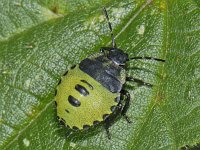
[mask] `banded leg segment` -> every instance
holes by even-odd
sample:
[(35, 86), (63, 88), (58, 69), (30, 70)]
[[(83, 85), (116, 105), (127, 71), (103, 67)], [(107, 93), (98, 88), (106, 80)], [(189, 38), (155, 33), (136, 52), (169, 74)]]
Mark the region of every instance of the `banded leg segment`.
[[(118, 110), (117, 114), (114, 115), (119, 115), (119, 114), (123, 116), (126, 120), (128, 123), (132, 123), (131, 122), (129, 118), (126, 114), (127, 111), (130, 105), (130, 93), (129, 95), (128, 91), (122, 90), (121, 92), (121, 96), (125, 97), (124, 100), (123, 102), (123, 100), (119, 102), (118, 106)], [(110, 127), (113, 120), (111, 120), (113, 119), (109, 117), (105, 119), (105, 123), (104, 128), (105, 128), (108, 139), (111, 139), (111, 136), (109, 131), (109, 127)], [(125, 103), (125, 104), (123, 103), (124, 101)]]
[(131, 57), (133, 58), (129, 58), (128, 61), (133, 60), (152, 60), (156, 61), (165, 62), (165, 60), (159, 58), (149, 57)]
[(127, 111), (130, 105), (130, 95), (128, 91), (124, 90), (121, 91), (122, 96), (126, 97), (125, 98), (124, 100), (125, 102), (124, 106), (121, 102), (119, 103), (120, 111), (121, 115), (125, 118), (128, 123), (132, 123), (131, 122), (129, 118), (126, 114)]
[(139, 79), (131, 77), (126, 77), (126, 81), (130, 81), (135, 82), (141, 85), (149, 87), (153, 87), (153, 85), (149, 83), (143, 81)]

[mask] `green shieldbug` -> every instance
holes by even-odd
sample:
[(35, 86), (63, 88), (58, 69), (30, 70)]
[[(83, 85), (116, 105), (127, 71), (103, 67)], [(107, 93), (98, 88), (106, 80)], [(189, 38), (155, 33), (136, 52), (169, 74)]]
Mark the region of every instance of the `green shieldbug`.
[(151, 84), (143, 82), (144, 81), (131, 77), (127, 77), (125, 68), (126, 62), (131, 60), (146, 59), (157, 60), (155, 61), (165, 62), (165, 60), (156, 58), (148, 57), (137, 57), (129, 58), (128, 54), (124, 53), (121, 49), (117, 48), (112, 30), (112, 28), (107, 12), (105, 8), (103, 8), (104, 13), (108, 23), (111, 34), (112, 42), (112, 47), (101, 47), (100, 52), (96, 53), (89, 57), (84, 59), (77, 65), (71, 68), (71, 70), (67, 71), (58, 84), (55, 97), (55, 101), (57, 109), (57, 115), (59, 120), (63, 122), (65, 126), (69, 127), (71, 129), (78, 130), (87, 129), (91, 126), (95, 125), (101, 122), (105, 122), (105, 127), (109, 138), (110, 138), (108, 129), (110, 125), (109, 119), (111, 114), (115, 113), (120, 114), (126, 118), (127, 122), (131, 122), (130, 121), (126, 114), (130, 101), (130, 95), (124, 88), (125, 83), (128, 81), (138, 82), (144, 85), (151, 86)]

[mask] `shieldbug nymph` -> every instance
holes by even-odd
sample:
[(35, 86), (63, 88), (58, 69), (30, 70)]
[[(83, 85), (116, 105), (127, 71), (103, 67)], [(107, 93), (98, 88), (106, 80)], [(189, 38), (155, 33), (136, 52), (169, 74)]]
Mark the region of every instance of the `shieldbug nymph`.
[(111, 47), (101, 47), (100, 51), (87, 58), (83, 59), (80, 63), (76, 65), (66, 72), (59, 83), (56, 90), (55, 101), (57, 109), (57, 115), (60, 121), (62, 121), (64, 125), (71, 129), (80, 130), (87, 129), (101, 122), (105, 122), (105, 128), (107, 132), (108, 138), (110, 138), (109, 129), (110, 124), (109, 119), (112, 113), (116, 113), (123, 116), (129, 123), (131, 122), (126, 113), (128, 109), (130, 101), (130, 95), (128, 91), (124, 90), (124, 86), (128, 81), (136, 82), (140, 82), (146, 85), (152, 86), (151, 84), (143, 82), (144, 81), (126, 75), (126, 71), (125, 66), (128, 61), (135, 60), (143, 59), (148, 60), (153, 60), (161, 62), (165, 62), (165, 60), (157, 58), (149, 57), (137, 57), (129, 58), (128, 54), (124, 52), (116, 46), (115, 40), (112, 28), (107, 11), (103, 8), (104, 13), (111, 33), (112, 45)]

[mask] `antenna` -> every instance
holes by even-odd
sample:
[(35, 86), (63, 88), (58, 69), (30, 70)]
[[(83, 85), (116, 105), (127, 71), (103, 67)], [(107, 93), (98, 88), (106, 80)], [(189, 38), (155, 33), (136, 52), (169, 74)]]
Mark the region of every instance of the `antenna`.
[(103, 10), (108, 23), (111, 34), (112, 43), (112, 47), (115, 48), (116, 48), (116, 45), (113, 32), (112, 28), (108, 15), (107, 11), (105, 7), (103, 7)]

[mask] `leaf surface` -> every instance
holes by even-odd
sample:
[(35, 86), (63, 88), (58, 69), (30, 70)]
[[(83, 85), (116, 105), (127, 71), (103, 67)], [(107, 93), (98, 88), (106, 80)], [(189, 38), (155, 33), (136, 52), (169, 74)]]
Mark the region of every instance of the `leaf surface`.
[[(199, 92), (200, 86), (200, 12), (199, 8), (200, 4), (198, 0), (159, 0), (155, 1), (147, 0), (137, 1), (127, 0), (123, 1), (117, 0), (92, 1), (86, 0), (79, 0), (64, 2), (60, 0), (54, 1), (42, 1), (38, 0), (26, 1), (13, 1), (1, 0), (0, 9), (0, 103), (0, 149), (44, 149), (52, 149), (105, 150), (137, 150), (141, 149), (160, 150), (175, 150), (187, 145), (191, 146), (200, 142), (200, 99)], [(107, 139), (103, 126), (93, 128), (87, 132), (67, 135), (68, 130), (59, 125), (56, 116), (56, 110), (53, 102), (56, 85), (61, 77), (72, 65), (76, 64), (93, 53), (99, 51), (100, 46), (110, 46), (110, 35), (108, 26), (102, 11), (102, 6), (106, 6), (116, 37), (117, 46), (125, 51), (130, 57), (139, 56), (149, 56), (166, 59), (166, 63), (157, 62), (148, 60), (132, 61), (128, 63), (127, 76), (132, 76), (153, 84), (153, 89), (133, 83), (127, 82), (125, 88), (131, 93), (131, 103), (127, 113), (133, 123), (128, 124), (124, 118), (119, 116), (110, 128), (111, 140)]]

